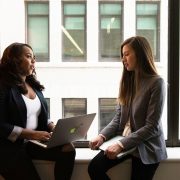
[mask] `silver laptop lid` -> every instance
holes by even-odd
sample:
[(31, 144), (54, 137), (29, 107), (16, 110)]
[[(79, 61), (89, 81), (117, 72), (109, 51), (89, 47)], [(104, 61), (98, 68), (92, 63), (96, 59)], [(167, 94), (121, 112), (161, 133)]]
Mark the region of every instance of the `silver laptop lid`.
[(96, 114), (97, 113), (91, 113), (93, 114), (88, 114), (72, 117), (67, 118), (59, 119), (57, 123), (51, 138), (47, 145), (49, 149), (49, 147), (53, 147), (58, 145), (62, 145), (68, 143), (78, 140), (80, 140), (84, 139), (91, 124)]

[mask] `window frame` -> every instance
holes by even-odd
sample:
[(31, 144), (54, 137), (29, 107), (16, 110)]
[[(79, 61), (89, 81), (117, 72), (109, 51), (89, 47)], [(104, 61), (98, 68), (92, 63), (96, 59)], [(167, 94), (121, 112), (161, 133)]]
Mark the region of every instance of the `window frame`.
[(180, 72), (179, 65), (179, 1), (173, 1), (169, 0), (169, 22), (168, 26), (169, 30), (168, 39), (168, 51), (169, 49), (168, 56), (168, 138), (166, 142), (167, 146), (172, 147), (179, 147), (180, 145), (180, 141), (178, 137), (179, 133), (179, 122), (180, 124), (179, 115), (179, 70)]
[[(168, 109), (168, 134), (166, 142), (167, 147), (180, 147), (179, 131), (179, 126), (178, 126), (180, 122), (179, 115), (179, 108), (180, 104), (179, 97), (179, 77), (180, 79), (179, 75), (180, 67), (179, 69), (180, 57), (179, 48), (180, 44), (179, 35), (180, 37), (179, 30), (180, 30), (179, 23), (180, 18), (179, 9), (179, 2), (177, 1), (173, 1), (169, 0), (168, 3), (168, 55), (168, 79), (167, 86), (168, 86), (167, 90), (168, 98), (167, 102), (168, 106), (167, 111)], [(88, 147), (88, 142), (86, 141), (80, 141), (82, 142), (78, 142), (77, 147)]]
[[(160, 28), (161, 30), (160, 23), (160, 1), (136, 1), (136, 7), (135, 5), (136, 11), (136, 35), (138, 30), (137, 27), (137, 20), (139, 17), (142, 18), (140, 17), (144, 18), (144, 16), (147, 17), (155, 17), (157, 21), (156, 24), (157, 29), (156, 30), (157, 41), (156, 42), (157, 46), (156, 47), (156, 56), (153, 58), (155, 58), (155, 62), (160, 62)], [(158, 9), (157, 12), (157, 16), (155, 15), (137, 15), (137, 5), (140, 4), (153, 4), (157, 5)]]
[[(62, 13), (62, 23), (63, 27), (65, 23), (65, 18), (68, 17), (83, 17), (84, 19), (84, 35), (85, 33), (84, 42), (84, 56), (82, 57), (64, 57), (63, 50), (63, 43), (64, 41), (63, 36), (64, 38), (63, 33), (63, 32), (61, 29), (62, 39), (61, 43), (62, 45), (62, 55), (61, 53), (62, 62), (86, 62), (87, 60), (87, 5), (86, 1), (62, 1), (61, 11)], [(85, 14), (83, 15), (65, 15), (64, 12), (64, 5), (66, 4), (83, 4), (85, 8)], [(74, 59), (76, 60), (71, 60)]]
[(48, 49), (47, 56), (39, 55), (41, 56), (36, 55), (36, 56), (38, 60), (37, 62), (49, 62), (50, 60), (49, 61), (50, 57), (50, 27), (49, 29), (50, 21), (49, 13), (48, 11), (48, 15), (29, 15), (28, 12), (28, 4), (48, 4), (48, 9), (49, 7), (49, 1), (26, 1), (25, 4), (25, 10), (26, 16), (25, 20), (26, 28), (25, 27), (26, 31), (26, 40), (27, 44), (31, 44), (29, 42), (29, 30), (28, 32), (29, 23), (28, 18), (31, 17), (48, 17), (48, 38), (47, 36), (48, 44)]
[[(116, 101), (118, 99), (114, 97), (107, 97), (109, 98), (104, 97), (102, 98), (98, 98), (98, 116), (99, 114), (98, 123), (98, 132), (100, 132), (102, 128), (101, 127), (101, 120), (102, 122), (101, 115), (101, 100), (109, 100), (107, 99)], [(116, 105), (114, 107), (114, 112), (113, 112), (115, 116), (116, 110), (117, 102)]]
[[(81, 148), (85, 147), (83, 148), (87, 148), (89, 143), (89, 141), (87, 140), (79, 140), (81, 141), (77, 141), (73, 142), (74, 145), (77, 149), (77, 147)], [(87, 112), (87, 98), (62, 98), (62, 117), (64, 117), (64, 100), (67, 99), (84, 99), (85, 100), (85, 104), (86, 114)]]
[(65, 110), (64, 112), (65, 108), (64, 104), (65, 100), (69, 99), (67, 100), (84, 100), (85, 102), (85, 108), (84, 106), (85, 110), (85, 113), (87, 113), (87, 98), (82, 98), (77, 97), (73, 98), (62, 98), (62, 116), (64, 119), (65, 115)]
[[(101, 15), (100, 12), (101, 4), (119, 4), (121, 7), (122, 12), (121, 13), (121, 22), (120, 20), (121, 31), (119, 33), (121, 37), (122, 34), (122, 42), (124, 39), (124, 2), (122, 1), (113, 1), (115, 2), (109, 1), (99, 1), (98, 4), (99, 11), (98, 13), (99, 23), (98, 27), (99, 29), (98, 46), (98, 56), (99, 62), (120, 62), (120, 55), (116, 57), (102, 57), (101, 52), (101, 34), (100, 36), (101, 32), (101, 18), (104, 17), (111, 17), (112, 15), (115, 16), (120, 17), (117, 15), (111, 14), (105, 15)], [(121, 42), (120, 43), (121, 45)]]

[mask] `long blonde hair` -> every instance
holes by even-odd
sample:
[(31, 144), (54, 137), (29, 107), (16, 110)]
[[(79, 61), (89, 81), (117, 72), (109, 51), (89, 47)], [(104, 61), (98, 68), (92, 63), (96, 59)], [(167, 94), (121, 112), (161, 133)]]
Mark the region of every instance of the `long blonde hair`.
[(137, 62), (137, 66), (136, 73), (133, 71), (128, 71), (124, 66), (122, 76), (120, 83), (118, 99), (117, 99), (119, 104), (123, 105), (127, 105), (131, 102), (135, 95), (138, 90), (140, 82), (141, 81), (143, 77), (151, 76), (155, 76), (157, 75), (157, 71), (155, 66), (154, 61), (152, 50), (149, 43), (146, 38), (140, 36), (137, 36), (126, 39), (122, 44), (121, 47), (121, 57), (123, 57), (123, 51), (122, 53), (123, 48), (125, 45), (129, 45), (134, 51), (136, 56)]

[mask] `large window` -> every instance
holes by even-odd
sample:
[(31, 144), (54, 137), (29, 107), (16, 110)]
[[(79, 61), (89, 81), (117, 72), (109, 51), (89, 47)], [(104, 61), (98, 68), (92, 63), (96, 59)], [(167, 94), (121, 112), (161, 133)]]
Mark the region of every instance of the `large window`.
[(63, 18), (62, 31), (63, 35), (62, 50), (62, 55), (63, 61), (75, 61), (73, 62), (80, 61), (85, 61), (86, 59), (86, 4), (83, 2), (74, 3), (72, 2), (64, 2), (62, 8), (63, 6)]
[(122, 11), (122, 3), (118, 2), (100, 2), (99, 5), (99, 18), (100, 22), (99, 27), (99, 38), (100, 42), (99, 43), (99, 47), (100, 61), (117, 61), (121, 60), (119, 58), (120, 50), (119, 52), (120, 45), (123, 39), (123, 32)]
[(84, 98), (63, 98), (62, 100), (63, 116), (64, 118), (76, 116), (86, 114), (87, 112), (87, 100)]
[[(121, 42), (132, 36), (138, 35), (145, 36), (150, 42), (156, 60), (155, 64), (159, 73), (167, 85), (165, 111), (162, 117), (162, 122), (167, 146), (180, 146), (180, 132), (179, 113), (180, 109), (179, 90), (180, 83), (179, 46), (179, 0), (23, 0), (15, 1), (7, 0), (1, 0), (2, 4), (1, 13), (1, 17), (6, 17), (6, 21), (1, 21), (1, 29), (0, 48), (1, 56), (5, 47), (12, 42), (26, 42), (32, 46), (37, 58), (36, 68), (38, 79), (45, 87), (44, 96), (51, 99), (51, 110), (50, 112), (52, 120), (86, 113), (96, 112), (97, 114), (87, 134), (88, 139), (96, 136), (99, 132), (112, 118), (111, 113), (115, 113), (114, 109), (115, 99), (118, 94), (119, 79), (122, 74), (123, 66), (119, 59), (119, 50)], [(11, 6), (9, 6), (9, 1), (11, 1)], [(55, 84), (53, 80), (57, 81)]]
[(115, 111), (117, 103), (115, 98), (100, 98), (99, 101), (99, 117), (100, 115), (99, 120), (99, 131), (101, 131), (113, 118), (115, 114)]
[(41, 61), (42, 62), (49, 61), (49, 5), (48, 3), (32, 2), (27, 2), (27, 43), (31, 45), (33, 49), (36, 56), (36, 60), (40, 62)]
[(160, 7), (159, 2), (148, 1), (142, 2), (143, 1), (139, 2), (137, 0), (136, 9), (136, 34), (138, 35), (145, 36), (149, 41), (153, 51), (156, 61), (159, 61), (160, 40), (159, 36), (160, 32)]

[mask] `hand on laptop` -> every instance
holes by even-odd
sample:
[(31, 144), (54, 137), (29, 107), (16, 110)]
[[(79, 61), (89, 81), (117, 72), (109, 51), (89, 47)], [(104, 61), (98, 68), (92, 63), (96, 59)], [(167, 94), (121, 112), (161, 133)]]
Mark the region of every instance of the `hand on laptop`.
[(104, 155), (105, 153), (106, 155), (109, 159), (113, 159), (117, 158), (117, 156), (121, 151), (122, 153), (123, 148), (117, 143), (115, 143), (111, 145), (104, 151)]
[(31, 140), (37, 140), (44, 141), (48, 141), (51, 136), (51, 133), (44, 131), (37, 131), (29, 129), (23, 129), (21, 133), (20, 137)]
[(34, 135), (32, 136), (34, 136), (33, 139), (38, 140), (44, 141), (48, 141), (52, 134), (48, 132), (44, 131), (35, 131)]
[(48, 125), (48, 127), (51, 133), (52, 131), (53, 133), (54, 127), (55, 129), (55, 124), (52, 122), (51, 121)]
[(89, 143), (89, 147), (93, 150), (95, 150), (99, 148), (99, 146), (103, 144), (104, 140), (105, 139), (101, 136), (99, 134), (96, 138), (92, 139)]

